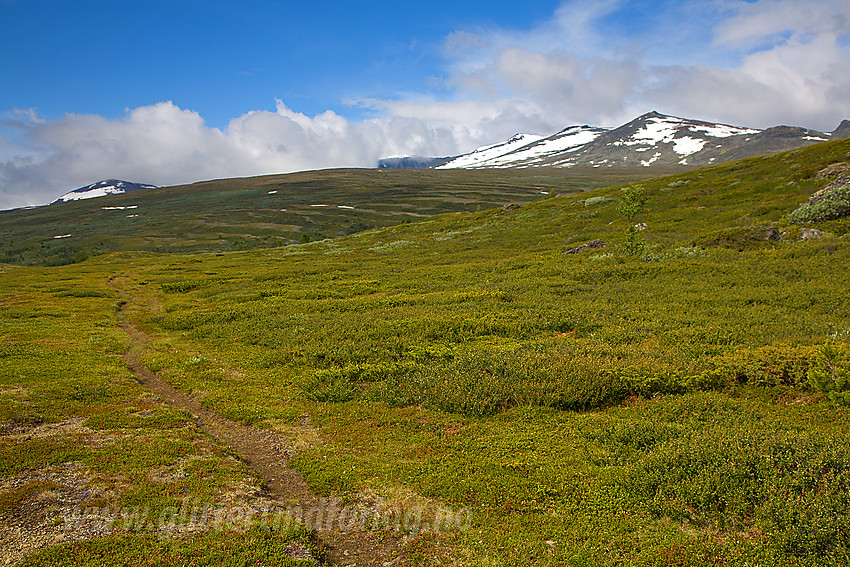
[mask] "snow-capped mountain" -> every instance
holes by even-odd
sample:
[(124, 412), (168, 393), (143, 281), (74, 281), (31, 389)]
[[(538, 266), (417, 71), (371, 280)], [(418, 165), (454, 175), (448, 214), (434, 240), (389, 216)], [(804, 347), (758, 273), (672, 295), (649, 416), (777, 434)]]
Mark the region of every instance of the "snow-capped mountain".
[(628, 123), (604, 133), (591, 142), (567, 155), (560, 155), (553, 159), (540, 161), (536, 165), (607, 167), (622, 166), (704, 166), (727, 161), (792, 149), (831, 139), (831, 135), (806, 129), (783, 126), (762, 130), (680, 118), (651, 112), (635, 119)]
[(112, 194), (117, 194), (131, 191), (156, 188), (156, 186), (113, 179), (99, 181), (95, 183), (71, 191), (63, 195), (51, 203), (52, 204), (94, 198)]
[(584, 125), (569, 127), (549, 137), (545, 137), (527, 134), (519, 134), (513, 137), (506, 142), (477, 149), (470, 153), (457, 157), (438, 167), (439, 169), (460, 168), (520, 167), (532, 164), (536, 161), (545, 159), (563, 152), (569, 152), (592, 141), (607, 129)]
[(794, 127), (780, 126), (763, 130), (668, 116), (655, 112), (650, 112), (616, 128), (573, 126), (547, 137), (528, 134), (517, 135), (504, 142), (476, 149), (469, 153), (449, 158), (434, 158), (431, 167), (442, 169), (459, 168), (520, 168), (544, 166), (567, 167), (605, 167), (700, 166), (793, 149), (819, 142), (850, 136), (850, 122), (845, 120), (832, 134)]
[(518, 133), (507, 140), (501, 143), (480, 147), (466, 154), (454, 158), (444, 164), (437, 166), (440, 169), (461, 168), (492, 167), (491, 162), (497, 161), (500, 157), (513, 152), (517, 149), (524, 147), (537, 141), (543, 138), (542, 136), (531, 134)]

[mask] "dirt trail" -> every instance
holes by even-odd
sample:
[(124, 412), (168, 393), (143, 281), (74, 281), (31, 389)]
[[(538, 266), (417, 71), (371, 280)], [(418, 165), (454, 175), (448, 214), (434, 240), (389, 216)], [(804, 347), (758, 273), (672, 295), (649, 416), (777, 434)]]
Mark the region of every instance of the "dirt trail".
[[(109, 283), (125, 300), (121, 302), (118, 318), (119, 326), (129, 337), (130, 349), (121, 357), (139, 382), (154, 393), (167, 405), (190, 412), (198, 426), (240, 457), (265, 484), (266, 492), (284, 508), (315, 509), (323, 504), (322, 500), (311, 491), (298, 471), (288, 466), (288, 461), (295, 453), (286, 440), (270, 431), (255, 429), (223, 417), (201, 406), (197, 400), (167, 384), (162, 378), (151, 372), (140, 361), (150, 338), (128, 318), (126, 312), (126, 301), (129, 297), (122, 282), (114, 278)], [(379, 537), (376, 533), (361, 530), (345, 532), (337, 530), (313, 530), (326, 551), (326, 564), (363, 567), (381, 567), (406, 564), (398, 552), (402, 542), (399, 537)]]

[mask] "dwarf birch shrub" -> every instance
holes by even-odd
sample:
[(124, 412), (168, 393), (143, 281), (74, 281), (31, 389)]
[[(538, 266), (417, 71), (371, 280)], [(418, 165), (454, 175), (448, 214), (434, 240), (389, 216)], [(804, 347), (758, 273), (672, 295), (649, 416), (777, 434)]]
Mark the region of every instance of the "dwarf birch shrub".
[(832, 402), (846, 405), (850, 403), (850, 372), (845, 349), (842, 345), (831, 342), (827, 342), (816, 351), (813, 365), (809, 368), (807, 376), (810, 386), (817, 391), (826, 393)]

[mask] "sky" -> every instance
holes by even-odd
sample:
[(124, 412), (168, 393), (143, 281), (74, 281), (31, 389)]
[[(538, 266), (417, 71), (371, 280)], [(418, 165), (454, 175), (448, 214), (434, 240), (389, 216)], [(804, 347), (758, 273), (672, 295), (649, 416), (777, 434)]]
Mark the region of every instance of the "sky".
[(373, 167), (379, 158), (397, 155), (452, 156), (523, 132), (547, 135), (574, 124), (617, 126), (651, 110), (678, 116), (758, 128), (787, 124), (829, 132), (850, 115), (850, 3), (845, 0), (517, 0), (400, 2), (328, 0), (324, 2), (255, 0), (0, 0), (0, 209), (43, 204), (72, 189), (109, 177), (162, 186), (211, 179), (334, 167)]

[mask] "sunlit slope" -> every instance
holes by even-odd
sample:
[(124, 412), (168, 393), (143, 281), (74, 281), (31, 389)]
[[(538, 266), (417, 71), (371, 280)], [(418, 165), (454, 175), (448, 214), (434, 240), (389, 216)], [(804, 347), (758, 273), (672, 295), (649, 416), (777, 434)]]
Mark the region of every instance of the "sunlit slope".
[[(646, 210), (633, 219), (647, 226), (638, 236), (646, 247), (638, 257), (623, 254), (628, 223), (615, 211), (621, 191), (616, 187), (543, 200), (520, 208), (446, 214), (416, 223), (365, 232), (345, 238), (248, 253), (145, 258), (151, 267), (139, 281), (151, 293), (161, 294), (165, 310), (152, 316), (151, 325), (206, 344), (216, 356), (275, 369), (309, 398), (320, 402), (357, 400), (419, 405), (473, 415), (489, 415), (520, 404), (577, 410), (603, 406), (634, 394), (670, 393), (749, 382), (791, 386), (802, 382), (814, 347), (836, 333), (845, 338), (849, 325), (846, 219), (820, 224), (821, 240), (800, 241), (801, 228), (787, 225), (786, 216), (827, 180), (815, 177), (822, 168), (845, 159), (850, 142), (844, 141), (645, 182)], [(235, 395), (236, 382), (205, 381), (199, 386), (222, 411), (262, 420), (276, 413), (250, 385)], [(572, 255), (561, 254), (573, 246), (600, 238), (608, 246)]]
[(170, 252), (226, 251), (273, 247), (300, 241), (336, 237), (368, 229), (417, 221), (443, 212), (484, 210), (512, 202), (527, 203), (552, 194), (573, 192), (658, 175), (643, 168), (616, 172), (594, 170), (513, 172), (329, 170), (249, 178), (211, 181), (184, 186), (157, 188), (44, 207), (0, 213), (0, 262), (48, 265), (68, 264), (99, 253), (127, 250)]
[[(543, 200), (517, 209), (440, 215), (422, 222), (366, 232), (341, 239), (246, 253), (144, 259), (147, 270), (135, 277), (140, 296), (155, 297), (160, 307), (145, 320), (162, 337), (146, 358), (150, 366), (221, 414), (263, 427), (297, 424), (308, 414), (326, 442), (302, 453), (296, 462), (315, 491), (352, 500), (373, 495), (414, 494), (474, 510), (473, 530), (445, 539), (420, 540), (425, 550), (448, 541), (482, 564), (664, 564), (670, 556), (683, 563), (832, 565), (849, 553), (850, 504), (843, 495), (850, 474), (846, 408), (831, 406), (805, 379), (824, 341), (847, 343), (850, 321), (847, 222), (835, 221), (815, 226), (834, 235), (798, 242), (799, 227), (787, 226), (786, 215), (828, 180), (815, 177), (823, 167), (847, 160), (847, 141), (645, 182), (647, 208), (633, 220), (648, 225), (640, 234), (647, 247), (640, 256), (623, 255), (627, 224), (616, 211), (619, 187)], [(562, 256), (571, 246), (595, 239), (607, 241), (608, 247)]]
[[(184, 255), (126, 251), (59, 268), (4, 267), (0, 406), (5, 424), (58, 421), (68, 412), (116, 437), (128, 434), (135, 419), (149, 445), (169, 439), (177, 448), (161, 456), (148, 450), (121, 470), (127, 483), (107, 483), (110, 499), (166, 507), (198, 476), (191, 470), (151, 489), (151, 477), (164, 463), (178, 471), (196, 435), (185, 417), (144, 398), (171, 430), (136, 417), (140, 395), (123, 368), (113, 368), (123, 344), (115, 322), (117, 304), (151, 336), (141, 360), (163, 379), (223, 416), (300, 440), (294, 464), (314, 491), (349, 502), (386, 502), (412, 513), (423, 502), (470, 512), (469, 531), (411, 534), (402, 554), (413, 564), (514, 565), (837, 565), (850, 556), (850, 444), (848, 407), (832, 403), (806, 380), (827, 340), (847, 349), (850, 332), (848, 221), (841, 220), (804, 227), (821, 231), (819, 240), (800, 240), (802, 227), (787, 225), (787, 215), (830, 179), (816, 176), (824, 167), (849, 160), (850, 142), (843, 141), (643, 182), (647, 205), (632, 221), (647, 225), (637, 236), (646, 246), (637, 256), (623, 253), (628, 224), (618, 212), (619, 186), (543, 199), (517, 208), (457, 212), (334, 239), (263, 250)], [(74, 460), (102, 484), (114, 471), (101, 463), (103, 439), (83, 430), (57, 448), (37, 438), (0, 439), (7, 478), (30, 474), (20, 467), (59, 466)], [(30, 564), (65, 565), (124, 561), (128, 541), (155, 557), (159, 539), (115, 532), (106, 539), (52, 548)], [(219, 458), (207, 468), (223, 491), (246, 474)], [(220, 490), (207, 482), (190, 486), (200, 498), (217, 498)], [(568, 256), (566, 249), (598, 238), (608, 245)], [(247, 557), (261, 549), (258, 533), (246, 532)], [(193, 557), (211, 553), (202, 540), (188, 540)], [(53, 378), (54, 344), (66, 344)], [(286, 538), (273, 532), (269, 541), (283, 548)]]

